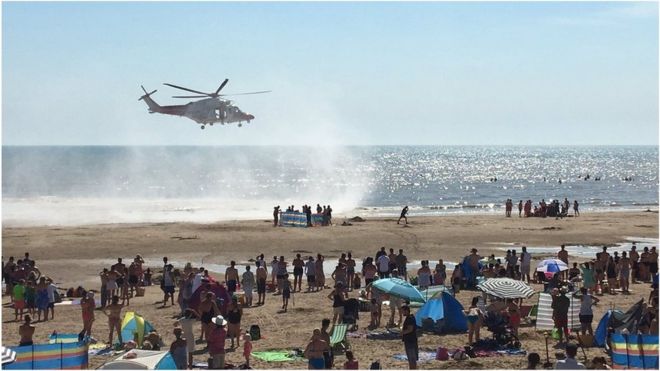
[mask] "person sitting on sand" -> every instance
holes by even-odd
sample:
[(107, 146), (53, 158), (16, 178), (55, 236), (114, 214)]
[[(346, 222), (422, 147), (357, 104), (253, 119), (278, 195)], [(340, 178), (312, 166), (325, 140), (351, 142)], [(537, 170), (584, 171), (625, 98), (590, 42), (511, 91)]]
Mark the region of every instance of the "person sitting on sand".
[(19, 346), (26, 346), (33, 345), (33, 336), (36, 328), (31, 322), (31, 317), (28, 313), (24, 317), (24, 324), (20, 325), (18, 330), (20, 338)]
[[(119, 297), (116, 295), (112, 297), (111, 304), (101, 310), (108, 317), (109, 333), (109, 339), (108, 344), (111, 345), (113, 344), (113, 333), (116, 329), (120, 345), (123, 343), (121, 332), (121, 312), (123, 305), (119, 303)], [(91, 298), (93, 301), (93, 296)]]
[(175, 339), (170, 346), (169, 351), (176, 365), (177, 369), (182, 370), (188, 369), (188, 354), (187, 343), (186, 339), (182, 337), (183, 333), (182, 328), (176, 327), (178, 328), (174, 328), (173, 332)]
[(320, 329), (314, 329), (312, 337), (309, 342), (304, 351), (304, 355), (308, 360), (308, 369), (323, 369), (327, 368), (326, 363), (324, 356), (325, 353), (330, 351), (329, 342), (325, 341), (322, 336)]
[(354, 356), (353, 352), (349, 350), (345, 353), (347, 360), (344, 364), (344, 369), (347, 370), (357, 370), (359, 369), (359, 365), (358, 361), (354, 358)]

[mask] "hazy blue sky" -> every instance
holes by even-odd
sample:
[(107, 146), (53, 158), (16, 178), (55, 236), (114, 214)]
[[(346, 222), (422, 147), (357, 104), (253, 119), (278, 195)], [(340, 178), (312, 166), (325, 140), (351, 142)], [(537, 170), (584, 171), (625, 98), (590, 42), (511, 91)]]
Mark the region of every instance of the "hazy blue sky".
[[(2, 3), (2, 144), (502, 144), (658, 144), (658, 4), (654, 3), (177, 3)], [(146, 105), (139, 101), (141, 84), (159, 91), (152, 97), (161, 105), (186, 103), (170, 97), (182, 93), (161, 84), (168, 82), (204, 91), (214, 91), (224, 78), (231, 79), (224, 93), (272, 89), (270, 94), (237, 97), (236, 104), (257, 117), (248, 127), (211, 127), (203, 131), (190, 119), (147, 113)]]

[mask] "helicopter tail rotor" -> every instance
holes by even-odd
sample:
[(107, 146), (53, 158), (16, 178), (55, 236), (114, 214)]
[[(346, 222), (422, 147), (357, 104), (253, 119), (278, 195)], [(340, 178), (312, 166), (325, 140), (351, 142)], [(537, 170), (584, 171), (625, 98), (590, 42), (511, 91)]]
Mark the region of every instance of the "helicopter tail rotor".
[(144, 87), (144, 86), (141, 85), (142, 90), (144, 91), (145, 95), (141, 96), (137, 101), (142, 100), (146, 97), (148, 97), (156, 92), (158, 90), (153, 90), (153, 91), (148, 93)]

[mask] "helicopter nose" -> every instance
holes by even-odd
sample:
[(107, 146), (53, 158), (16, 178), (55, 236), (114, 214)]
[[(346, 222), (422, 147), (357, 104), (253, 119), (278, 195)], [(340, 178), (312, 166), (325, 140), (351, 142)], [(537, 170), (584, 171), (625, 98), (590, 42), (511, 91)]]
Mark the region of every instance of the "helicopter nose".
[(255, 118), (255, 116), (251, 114), (247, 114), (248, 121), (249, 120), (251, 120)]

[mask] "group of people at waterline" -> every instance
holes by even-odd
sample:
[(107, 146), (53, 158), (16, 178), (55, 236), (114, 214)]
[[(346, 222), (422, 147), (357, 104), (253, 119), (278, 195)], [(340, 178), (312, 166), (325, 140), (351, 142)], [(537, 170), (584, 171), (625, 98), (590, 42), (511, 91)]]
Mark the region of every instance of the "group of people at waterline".
[[(553, 217), (560, 218), (569, 216), (569, 212), (571, 204), (569, 200), (566, 197), (562, 203), (557, 199), (547, 203), (543, 198), (536, 207), (531, 200), (524, 201), (520, 200), (517, 205), (519, 217)], [(514, 206), (513, 199), (507, 199), (505, 203), (505, 217), (511, 217)], [(572, 204), (573, 210), (573, 216), (576, 217), (580, 215), (579, 208), (579, 202), (575, 199)]]

